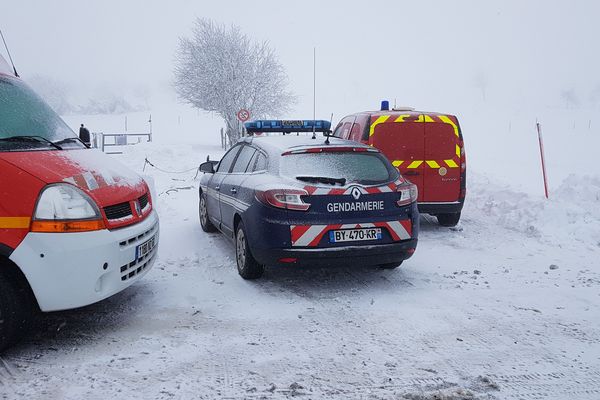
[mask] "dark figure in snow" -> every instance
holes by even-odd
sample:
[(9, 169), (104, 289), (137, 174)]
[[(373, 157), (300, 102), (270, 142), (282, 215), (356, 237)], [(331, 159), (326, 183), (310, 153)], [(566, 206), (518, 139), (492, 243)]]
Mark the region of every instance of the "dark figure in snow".
[(81, 124), (81, 126), (79, 130), (79, 137), (89, 148), (91, 145), (90, 133), (89, 130), (83, 125), (85, 124)]

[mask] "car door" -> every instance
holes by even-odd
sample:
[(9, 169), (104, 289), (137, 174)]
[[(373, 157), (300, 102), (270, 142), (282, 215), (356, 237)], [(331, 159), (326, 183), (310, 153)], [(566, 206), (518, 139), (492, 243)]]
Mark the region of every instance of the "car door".
[[(459, 132), (456, 122), (448, 116), (437, 117), (434, 123), (425, 123), (425, 158), (424, 182), (423, 186), (424, 190), (423, 197), (425, 202), (447, 202), (458, 201), (461, 188), (461, 171), (460, 166), (461, 162)], [(439, 118), (441, 122), (436, 121)]]
[(245, 201), (241, 198), (240, 193), (243, 182), (247, 177), (246, 173), (248, 166), (254, 155), (257, 150), (248, 145), (243, 145), (234, 163), (230, 173), (224, 177), (221, 183), (221, 189), (220, 193), (221, 199), (220, 204), (221, 212), (221, 225), (223, 232), (233, 237), (234, 221), (235, 212), (243, 212), (247, 206)]
[(207, 198), (207, 212), (210, 219), (216, 227), (221, 227), (222, 215), (221, 217), (220, 197), (222, 182), (229, 173), (237, 155), (241, 148), (241, 145), (236, 145), (225, 154), (218, 165), (216, 171), (208, 183)]

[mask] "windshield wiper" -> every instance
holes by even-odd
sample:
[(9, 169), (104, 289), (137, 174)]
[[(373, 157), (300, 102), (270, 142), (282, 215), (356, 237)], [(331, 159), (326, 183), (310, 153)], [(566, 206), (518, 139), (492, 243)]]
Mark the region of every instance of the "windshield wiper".
[(346, 182), (346, 178), (333, 178), (329, 177), (311, 176), (296, 176), (296, 179), (303, 181), (308, 181), (319, 182), (332, 185), (339, 184), (343, 186)]
[(89, 146), (78, 137), (70, 137), (58, 141), (52, 142), (53, 144), (58, 145), (59, 145), (71, 142), (79, 142), (85, 146), (87, 149), (88, 147)]
[(14, 136), (6, 138), (0, 138), (0, 141), (11, 142), (32, 142), (32, 141), (40, 143), (45, 143), (59, 150), (64, 150), (60, 146), (45, 138), (41, 136), (31, 135), (21, 135), (17, 136)]

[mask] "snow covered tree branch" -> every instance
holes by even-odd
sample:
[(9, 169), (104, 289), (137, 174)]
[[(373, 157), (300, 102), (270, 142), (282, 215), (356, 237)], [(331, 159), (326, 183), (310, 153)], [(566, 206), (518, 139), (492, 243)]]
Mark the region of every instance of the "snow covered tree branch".
[(226, 122), (226, 130), (230, 143), (235, 143), (241, 135), (236, 114), (242, 108), (250, 111), (253, 119), (278, 116), (287, 111), (296, 100), (295, 96), (287, 90), (287, 76), (282, 65), (278, 61), (274, 52), (267, 42), (253, 42), (235, 26), (228, 28), (206, 19), (197, 19), (192, 30), (192, 36), (188, 38), (180, 38), (179, 46), (176, 55), (174, 87), (180, 98), (194, 107), (218, 113)]

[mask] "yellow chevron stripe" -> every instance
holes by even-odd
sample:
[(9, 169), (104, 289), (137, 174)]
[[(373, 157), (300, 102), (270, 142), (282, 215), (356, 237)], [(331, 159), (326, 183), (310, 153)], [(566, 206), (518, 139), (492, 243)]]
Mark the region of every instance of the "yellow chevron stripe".
[(411, 169), (418, 168), (423, 162), (424, 161), (415, 160), (410, 163), (407, 168)]
[(453, 168), (458, 168), (458, 166), (454, 160), (450, 159), (448, 160), (444, 160), (444, 161), (448, 167)]
[(395, 119), (394, 123), (395, 122), (400, 123), (406, 122), (403, 120), (408, 117), (410, 117), (410, 115), (408, 114), (404, 114), (399, 116)]
[(434, 160), (427, 160), (426, 162), (428, 166), (432, 168), (439, 169), (440, 167), (440, 165)]
[(455, 151), (458, 158), (460, 159), (461, 153), (461, 149), (459, 145), (455, 145)]
[(0, 217), (0, 229), (29, 229), (30, 223), (30, 217)]
[(443, 115), (439, 116), (439, 117), (442, 122), (448, 124), (452, 126), (456, 137), (459, 137), (459, 131), (457, 125), (447, 116)]
[(389, 119), (389, 116), (380, 116), (371, 124), (370, 129), (369, 136), (371, 136), (374, 134), (375, 128), (378, 125), (385, 122)]
[(396, 160), (392, 162), (392, 165), (395, 167), (399, 167), (403, 162), (403, 160)]

